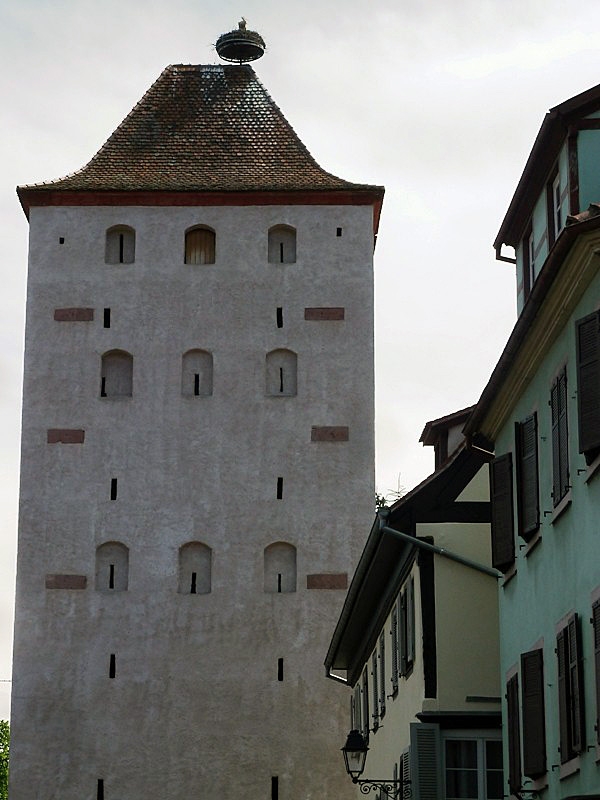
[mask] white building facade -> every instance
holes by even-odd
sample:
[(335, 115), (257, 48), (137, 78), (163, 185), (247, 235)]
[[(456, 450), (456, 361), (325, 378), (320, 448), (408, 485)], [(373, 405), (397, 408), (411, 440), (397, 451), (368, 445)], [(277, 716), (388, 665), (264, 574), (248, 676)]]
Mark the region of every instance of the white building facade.
[(361, 532), (373, 509), (373, 246), (384, 189), (348, 183), (325, 172), (315, 163), (248, 66), (174, 66), (167, 69), (85, 168), (62, 180), (18, 189), (30, 228), (10, 786), (11, 800), (244, 797), (278, 800), (351, 795), (338, 752), (347, 725), (344, 692), (333, 692), (323, 673), (322, 654), (344, 599), (348, 574), (359, 553)]

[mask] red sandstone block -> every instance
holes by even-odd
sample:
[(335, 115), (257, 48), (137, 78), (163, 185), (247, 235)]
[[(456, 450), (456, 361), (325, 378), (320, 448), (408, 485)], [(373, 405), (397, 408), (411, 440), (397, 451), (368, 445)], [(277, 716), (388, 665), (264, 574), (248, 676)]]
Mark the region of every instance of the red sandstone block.
[(344, 320), (345, 316), (345, 311), (344, 307), (314, 307), (312, 308), (305, 308), (304, 313), (304, 319), (310, 321)]
[(84, 442), (85, 435), (85, 431), (80, 429), (48, 429), (47, 434), (47, 443), (53, 443), (78, 444)]
[(343, 590), (347, 589), (348, 583), (348, 578), (347, 573), (327, 573), (323, 574), (311, 574), (307, 575), (307, 589), (326, 590)]
[(54, 310), (54, 321), (93, 321), (94, 317), (94, 308), (60, 308)]
[(47, 589), (59, 589), (82, 590), (86, 588), (87, 582), (87, 575), (63, 574), (47, 574), (45, 580), (45, 585)]
[(349, 441), (349, 428), (346, 426), (313, 426), (311, 430), (311, 441), (316, 442), (332, 442)]

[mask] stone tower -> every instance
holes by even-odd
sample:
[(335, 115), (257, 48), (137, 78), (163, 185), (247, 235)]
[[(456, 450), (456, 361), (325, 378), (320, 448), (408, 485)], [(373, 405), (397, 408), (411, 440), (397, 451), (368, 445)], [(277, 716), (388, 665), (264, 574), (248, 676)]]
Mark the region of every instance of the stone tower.
[(345, 695), (326, 680), (322, 661), (374, 506), (372, 253), (384, 189), (340, 180), (317, 165), (248, 65), (206, 66), (169, 66), (85, 167), (62, 179), (17, 189), (30, 226), (11, 756), (11, 800), (163, 800), (263, 798), (277, 800), (353, 796), (339, 752), (347, 730)]

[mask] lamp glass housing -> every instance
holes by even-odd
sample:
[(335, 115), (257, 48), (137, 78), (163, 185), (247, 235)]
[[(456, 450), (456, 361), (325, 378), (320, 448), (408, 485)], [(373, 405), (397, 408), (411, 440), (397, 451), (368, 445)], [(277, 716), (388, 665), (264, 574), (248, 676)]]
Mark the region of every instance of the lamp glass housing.
[(346, 743), (342, 749), (346, 770), (354, 782), (356, 782), (364, 770), (367, 753), (369, 749), (361, 733), (357, 730), (352, 730), (348, 735)]

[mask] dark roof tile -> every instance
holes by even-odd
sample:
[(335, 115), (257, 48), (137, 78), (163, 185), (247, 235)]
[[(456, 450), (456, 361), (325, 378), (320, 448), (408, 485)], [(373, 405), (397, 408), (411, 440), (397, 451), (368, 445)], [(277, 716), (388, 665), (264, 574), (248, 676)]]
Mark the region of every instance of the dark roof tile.
[(260, 82), (250, 66), (212, 65), (174, 65), (167, 67), (89, 163), (77, 172), (57, 180), (20, 188), (29, 194), (37, 189), (59, 191), (186, 191), (192, 192), (267, 191), (318, 191), (378, 189), (382, 188), (347, 182), (326, 172), (317, 164)]

